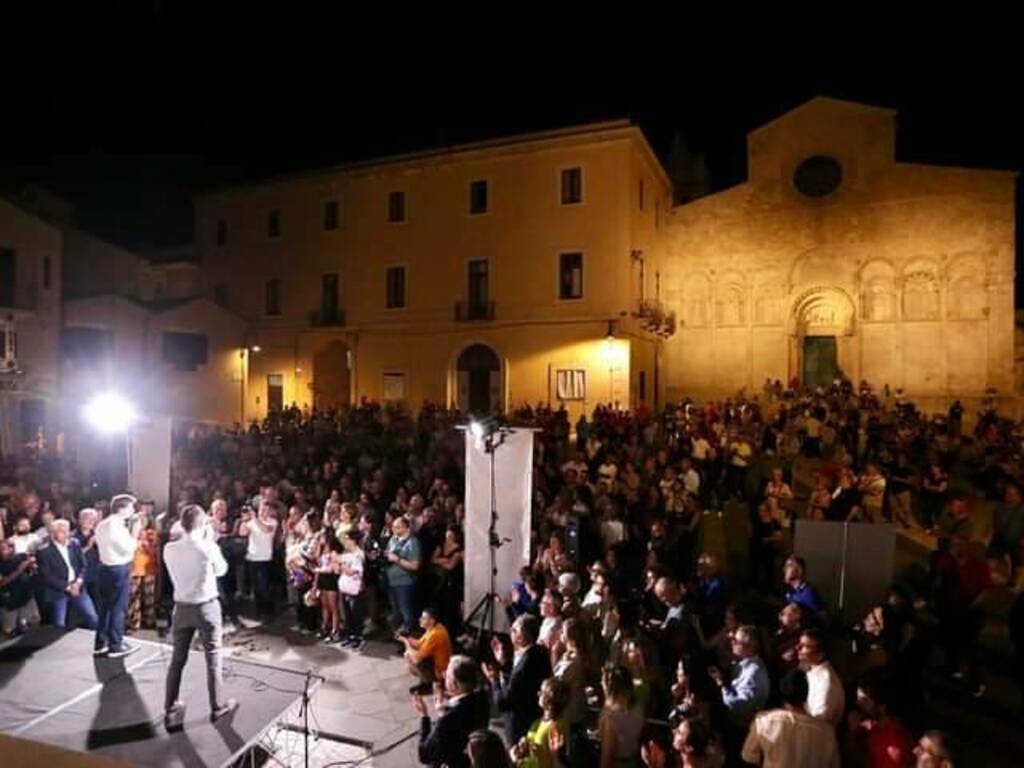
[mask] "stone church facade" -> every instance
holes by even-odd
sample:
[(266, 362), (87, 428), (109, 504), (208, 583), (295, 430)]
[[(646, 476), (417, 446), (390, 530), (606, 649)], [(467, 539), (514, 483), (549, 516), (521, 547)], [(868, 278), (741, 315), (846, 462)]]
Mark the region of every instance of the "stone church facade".
[(924, 402), (983, 395), (989, 387), (1006, 396), (1014, 392), (1014, 173), (896, 162), (894, 111), (818, 97), (748, 135), (748, 180), (743, 184), (675, 208), (669, 213), (662, 271), (663, 300), (677, 316), (677, 332), (663, 344), (667, 398), (731, 394), (741, 388), (759, 391), (766, 378), (822, 384), (839, 374), (880, 387), (886, 384)]

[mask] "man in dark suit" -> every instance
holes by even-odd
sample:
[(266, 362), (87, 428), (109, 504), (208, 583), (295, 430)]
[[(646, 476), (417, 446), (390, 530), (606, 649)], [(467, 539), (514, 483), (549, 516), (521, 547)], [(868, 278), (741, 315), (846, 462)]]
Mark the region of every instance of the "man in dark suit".
[(69, 614), (75, 615), (80, 626), (95, 631), (98, 621), (96, 609), (85, 587), (87, 564), (80, 545), (70, 537), (70, 526), (67, 520), (55, 520), (50, 527), (50, 544), (37, 551), (38, 576), (43, 612), (46, 620), (58, 627), (67, 627)]
[(450, 698), (444, 703), (438, 702), (439, 719), (433, 724), (427, 713), (426, 704), (421, 694), (416, 694), (413, 699), (414, 707), (421, 716), (421, 728), (418, 752), (420, 762), (427, 765), (454, 768), (470, 768), (466, 752), (469, 735), (474, 731), (488, 726), (490, 703), (485, 692), (479, 689), (480, 676), (476, 662), (466, 656), (456, 655), (451, 658), (445, 673), (445, 687)]
[(498, 638), (492, 638), (492, 650), (496, 664), (485, 666), (485, 673), (492, 686), (492, 694), (498, 710), (503, 714), (510, 743), (517, 744), (526, 734), (533, 722), (541, 716), (538, 695), (542, 682), (552, 675), (548, 650), (536, 644), (539, 631), (539, 619), (531, 614), (523, 614), (511, 626), (510, 633), (514, 654), (510, 663), (503, 645)]

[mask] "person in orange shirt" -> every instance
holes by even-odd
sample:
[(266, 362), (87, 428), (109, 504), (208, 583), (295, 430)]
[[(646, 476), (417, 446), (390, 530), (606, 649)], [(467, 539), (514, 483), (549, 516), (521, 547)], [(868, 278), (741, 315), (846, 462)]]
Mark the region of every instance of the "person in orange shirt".
[(137, 533), (140, 543), (135, 553), (130, 572), (131, 585), (129, 603), (129, 608), (126, 625), (129, 630), (136, 631), (142, 628), (154, 628), (156, 624), (156, 583), (159, 567), (158, 556), (157, 533), (154, 522), (146, 511), (140, 511)]
[(421, 682), (409, 689), (411, 693), (424, 695), (432, 692), (435, 682), (442, 682), (452, 653), (451, 641), (447, 630), (438, 620), (434, 609), (428, 608), (423, 610), (419, 622), (425, 633), (418, 639), (401, 635), (395, 635), (407, 647), (404, 655), (411, 673), (419, 677)]

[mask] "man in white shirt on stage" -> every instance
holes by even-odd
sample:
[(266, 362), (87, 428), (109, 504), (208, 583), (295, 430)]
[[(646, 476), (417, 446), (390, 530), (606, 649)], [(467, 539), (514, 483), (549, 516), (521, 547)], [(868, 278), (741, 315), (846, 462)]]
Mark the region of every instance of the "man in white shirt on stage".
[(173, 653), (167, 677), (165, 703), (165, 724), (168, 731), (180, 730), (184, 726), (185, 705), (178, 699), (183, 669), (187, 661), (193, 635), (198, 629), (205, 653), (209, 701), (211, 710), (210, 719), (214, 721), (236, 709), (239, 704), (235, 699), (223, 699), (223, 680), (221, 650), (222, 618), (216, 579), (227, 572), (227, 564), (216, 541), (216, 534), (205, 511), (197, 505), (188, 505), (181, 512), (181, 523), (184, 533), (182, 537), (167, 544), (164, 549), (164, 561), (174, 589), (174, 608), (172, 621)]
[(135, 508), (136, 500), (133, 496), (122, 494), (111, 499), (110, 513), (97, 525), (95, 536), (99, 557), (99, 588), (98, 624), (93, 655), (121, 658), (137, 651), (139, 647), (124, 643), (124, 628), (130, 593), (130, 570), (139, 541), (134, 528), (136, 524)]

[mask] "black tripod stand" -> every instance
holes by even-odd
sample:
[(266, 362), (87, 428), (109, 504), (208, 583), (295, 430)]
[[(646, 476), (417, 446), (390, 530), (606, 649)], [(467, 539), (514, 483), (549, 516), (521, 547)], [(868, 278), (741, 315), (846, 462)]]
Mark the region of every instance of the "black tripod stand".
[(485, 648), (480, 641), (486, 629), (489, 638), (494, 636), (495, 615), (500, 599), (496, 591), (497, 564), (496, 559), (498, 550), (508, 539), (502, 542), (497, 532), (498, 515), (496, 501), (495, 456), (498, 448), (504, 443), (511, 431), (507, 426), (486, 422), (474, 424), (470, 431), (473, 436), (483, 440), (484, 448), (489, 457), (490, 503), (490, 515), (488, 535), (489, 561), (490, 570), (488, 591), (477, 603), (464, 621), (467, 627), (471, 626), (474, 619), (480, 618), (474, 641), (477, 656), (483, 655)]

